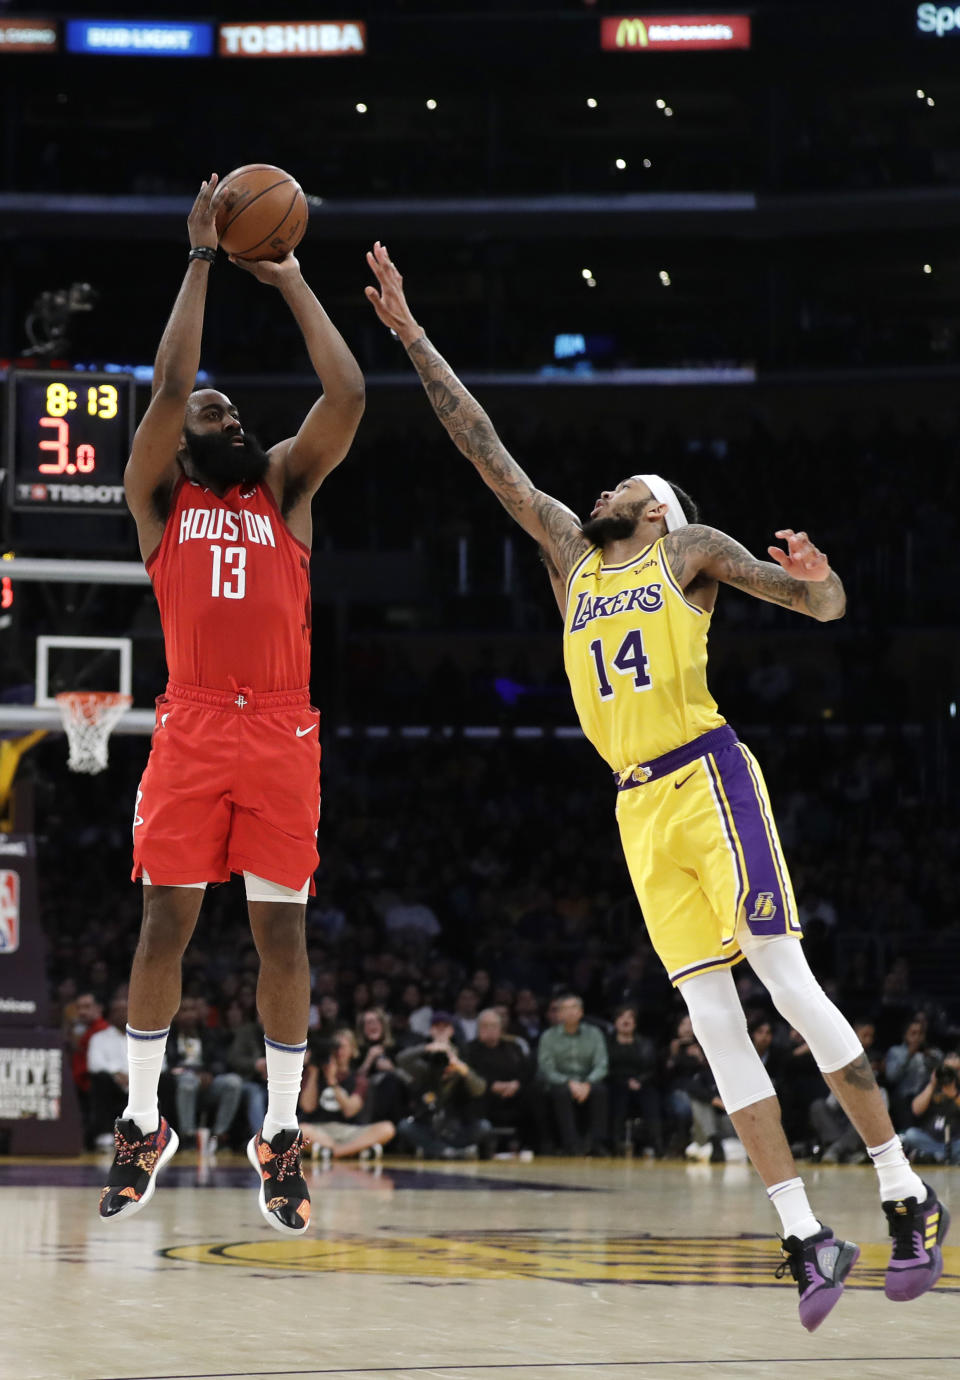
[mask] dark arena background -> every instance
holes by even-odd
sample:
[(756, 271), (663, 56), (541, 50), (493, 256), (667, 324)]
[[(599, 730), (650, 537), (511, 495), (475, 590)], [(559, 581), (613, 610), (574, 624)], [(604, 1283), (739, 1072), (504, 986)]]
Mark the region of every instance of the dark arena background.
[[(806, 529), (845, 583), (846, 617), (823, 625), (722, 587), (710, 634), (711, 690), (765, 770), (815, 973), (861, 1035), (893, 1114), (944, 1204), (956, 1204), (960, 1103), (951, 1097), (934, 1124), (914, 1099), (960, 1047), (958, 716), (960, 696), (960, 6), (932, 3), (775, 3), (630, 11), (616, 0), (398, 0), (254, 3), (54, 5), (0, 2), (0, 1207), (2, 1371), (26, 1380), (280, 1376), (473, 1380), (619, 1380), (635, 1377), (937, 1377), (957, 1374), (960, 1248), (947, 1245), (938, 1289), (906, 1307), (883, 1297), (887, 1237), (870, 1164), (807, 1051), (744, 963), (733, 972), (815, 1210), (862, 1247), (843, 1302), (815, 1336), (801, 1330), (791, 1278), (777, 1281), (776, 1217), (726, 1117), (648, 937), (620, 849), (609, 770), (580, 733), (563, 668), (560, 617), (537, 551), (442, 432), (408, 358), (364, 300), (369, 246), (387, 244), (419, 323), (489, 412), (504, 442), (536, 484), (586, 518), (600, 491), (648, 470), (678, 481), (715, 525), (763, 557), (778, 528)], [(308, 1153), (312, 1231), (290, 1242), (265, 1228), (244, 1146), (266, 1103), (253, 948), (240, 881), (209, 889), (187, 958), (175, 1036), (195, 1075), (191, 1102), (172, 1054), (160, 1094), (183, 1148), (133, 1225), (97, 1217), (127, 1067), (87, 1048), (104, 1029), (120, 1039), (142, 900), (130, 877), (130, 828), (165, 669), (159, 618), (123, 499), (122, 470), (150, 393), (154, 353), (186, 266), (186, 217), (203, 178), (258, 161), (280, 165), (301, 183), (311, 210), (300, 266), (364, 370), (367, 408), (352, 449), (314, 501), (312, 701), (322, 709), (323, 792), (316, 894), (307, 907), (313, 1069), (339, 1050), (339, 1076), (364, 1097), (359, 1120), (402, 1130), (363, 1159)], [(319, 390), (296, 325), (279, 296), (220, 257), (210, 273), (200, 380), (227, 393), (264, 446), (295, 433)], [(553, 1124), (537, 1047), (569, 992), (610, 1046), (606, 1122), (572, 1146)], [(57, 693), (124, 690), (132, 696), (99, 774), (69, 771)], [(437, 1011), (453, 1014), (457, 1049), (488, 1090), (460, 1089), (436, 1134), (424, 1135), (421, 1046)], [(477, 1014), (495, 1007), (506, 1037), (493, 1048), (477, 1036)], [(619, 1042), (613, 1024), (624, 1005), (635, 1012), (637, 1038)], [(497, 1097), (506, 1049), (519, 1091)]]

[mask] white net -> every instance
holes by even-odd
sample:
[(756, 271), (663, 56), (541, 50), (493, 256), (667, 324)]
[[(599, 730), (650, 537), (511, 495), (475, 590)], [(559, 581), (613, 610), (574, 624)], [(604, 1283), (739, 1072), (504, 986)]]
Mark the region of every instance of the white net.
[(108, 744), (110, 733), (117, 722), (132, 704), (132, 696), (113, 692), (63, 692), (55, 696), (69, 744), (68, 768), (77, 773), (97, 774), (106, 768), (108, 761)]

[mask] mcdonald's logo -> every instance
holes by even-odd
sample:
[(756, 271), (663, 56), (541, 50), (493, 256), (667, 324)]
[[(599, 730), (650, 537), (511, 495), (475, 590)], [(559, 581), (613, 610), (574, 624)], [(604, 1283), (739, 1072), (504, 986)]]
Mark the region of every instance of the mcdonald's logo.
[(750, 17), (745, 15), (707, 15), (642, 16), (636, 15), (609, 16), (601, 19), (601, 48), (606, 51), (635, 52), (658, 50), (750, 49), (751, 43)]
[(624, 48), (647, 47), (649, 42), (646, 25), (642, 19), (636, 18), (624, 18), (619, 21), (617, 28), (615, 42), (616, 48)]

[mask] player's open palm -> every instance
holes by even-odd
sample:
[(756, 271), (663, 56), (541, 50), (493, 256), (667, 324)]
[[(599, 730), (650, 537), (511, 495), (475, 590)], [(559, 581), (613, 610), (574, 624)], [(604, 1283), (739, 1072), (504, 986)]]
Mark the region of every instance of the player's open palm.
[(777, 538), (787, 542), (787, 552), (775, 546), (768, 547), (768, 552), (787, 574), (796, 579), (809, 582), (819, 582), (825, 580), (831, 572), (827, 556), (815, 547), (805, 532), (796, 533), (791, 529), (780, 529), (775, 534)]
[(213, 199), (218, 183), (218, 175), (214, 172), (209, 179), (204, 181), (189, 215), (187, 223), (191, 248), (206, 247), (217, 249), (219, 241), (215, 220), (215, 211), (213, 207)]
[(365, 290), (365, 294), (383, 323), (402, 337), (416, 326), (404, 295), (402, 275), (390, 259), (386, 247), (377, 240), (372, 251), (367, 252), (366, 257), (368, 264), (378, 281), (379, 289), (369, 285)]

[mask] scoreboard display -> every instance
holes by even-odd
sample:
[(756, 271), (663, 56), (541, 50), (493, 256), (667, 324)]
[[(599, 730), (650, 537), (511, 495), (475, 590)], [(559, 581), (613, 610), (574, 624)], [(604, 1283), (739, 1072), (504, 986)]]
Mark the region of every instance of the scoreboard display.
[(23, 512), (126, 514), (122, 474), (132, 445), (135, 415), (134, 376), (120, 373), (55, 372), (15, 371), (8, 376), (6, 461), (8, 501), (12, 510)]

